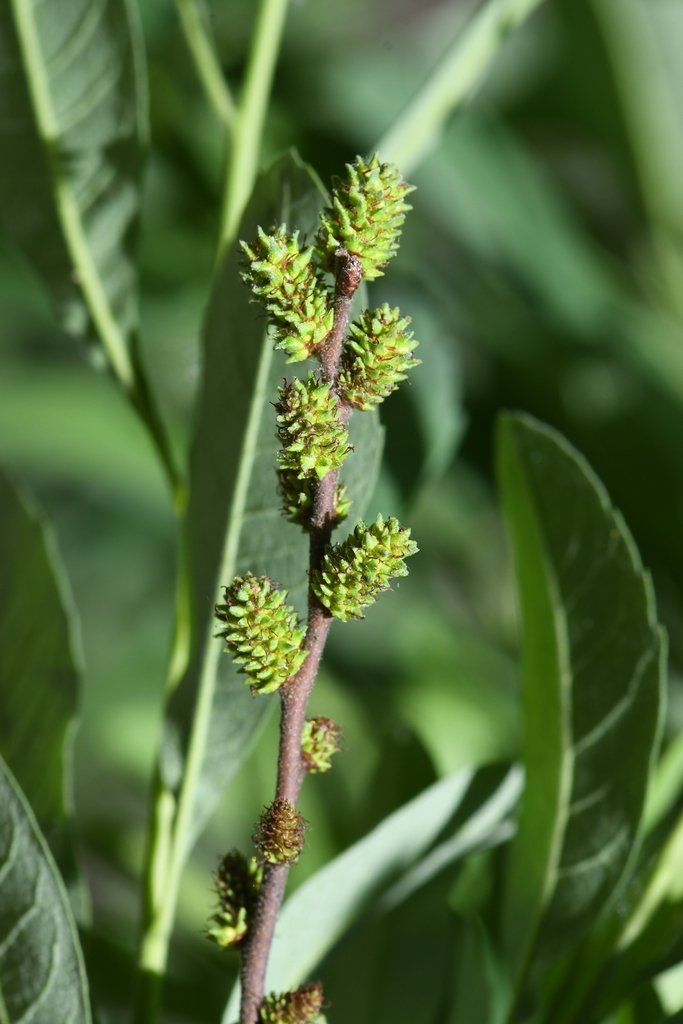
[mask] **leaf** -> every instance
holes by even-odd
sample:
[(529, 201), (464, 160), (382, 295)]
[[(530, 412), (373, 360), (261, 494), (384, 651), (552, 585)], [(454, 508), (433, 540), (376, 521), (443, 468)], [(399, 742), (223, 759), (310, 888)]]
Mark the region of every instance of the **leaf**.
[(0, 376), (0, 461), (12, 472), (34, 479), (56, 481), (77, 491), (95, 491), (106, 496), (107, 505), (132, 505), (135, 516), (146, 516), (155, 521), (168, 516), (168, 500), (162, 470), (145, 440), (142, 427), (121, 401), (119, 395), (108, 380), (94, 377), (88, 367), (73, 363), (57, 365), (54, 361), (32, 362), (27, 366), (11, 365), (7, 359)]
[(506, 981), (491, 940), (482, 922), (478, 919), (460, 922), (456, 954), (453, 959), (452, 980), (452, 992), (447, 1020), (448, 1024), (475, 1021), (485, 1024), (502, 1024), (509, 998), (506, 988)]
[(446, 119), (466, 101), (480, 84), (491, 64), (510, 35), (538, 5), (541, 0), (488, 0), (473, 12), (426, 81), (374, 147), (384, 159), (396, 162), (408, 170), (420, 163), (434, 147), (441, 134)]
[(79, 336), (88, 333), (90, 317), (120, 378), (129, 384), (133, 373), (125, 347), (137, 326), (136, 289), (133, 248), (140, 195), (140, 179), (145, 131), (141, 47), (129, 0), (61, 0), (57, 4), (34, 0), (11, 0), (0, 7), (0, 135), (3, 157), (0, 167), (0, 223), (35, 265), (61, 311), (65, 327)]
[(581, 993), (581, 986), (574, 999), (582, 995), (584, 1007), (588, 1003), (610, 1010), (629, 994), (641, 979), (651, 977), (664, 967), (680, 960), (683, 950), (681, 939), (683, 924), (683, 817), (679, 815), (665, 841), (639, 879), (627, 911), (626, 900), (621, 900), (607, 925), (611, 925), (608, 968), (599, 980), (598, 998), (589, 990)]
[[(424, 872), (419, 863), (454, 816), (468, 793), (474, 775), (468, 768), (439, 781), (387, 817), (374, 829), (304, 883), (285, 904), (280, 915), (270, 957), (267, 980), (268, 990), (279, 991), (298, 985), (315, 965), (319, 963), (354, 920), (385, 891), (380, 904), (386, 910), (393, 908), (434, 877), (437, 871), (487, 843), (514, 805), (519, 791), (519, 776), (509, 775), (487, 803), (464, 820), (454, 835), (434, 850), (435, 857), (427, 858)], [(237, 1014), (239, 994), (235, 988), (223, 1016), (223, 1024), (229, 1024)], [(389, 885), (398, 875), (406, 876), (388, 890)]]
[[(586, 236), (562, 196), (544, 176), (519, 141), (504, 124), (479, 112), (464, 112), (450, 128), (441, 147), (420, 170), (416, 180), (423, 208), (440, 228), (473, 251), (472, 259), (501, 266), (530, 289), (535, 301), (576, 334), (591, 335), (610, 313), (620, 294), (594, 246)], [(527, 340), (519, 340), (522, 353)]]
[(520, 985), (533, 964), (559, 955), (588, 930), (610, 902), (628, 873), (638, 839), (648, 780), (658, 746), (662, 702), (664, 638), (656, 620), (651, 586), (628, 530), (585, 460), (555, 431), (522, 414), (501, 417), (498, 439), (498, 468), (504, 511), (514, 551), (523, 620), (523, 699), (525, 722), (524, 759), (527, 779), (519, 829), (511, 848), (504, 917), (504, 933), (508, 960)]
[(442, 476), (452, 460), (464, 433), (465, 417), (462, 401), (461, 372), (456, 361), (448, 322), (434, 311), (434, 304), (417, 290), (412, 291), (405, 281), (394, 286), (384, 286), (382, 293), (391, 304), (400, 306), (402, 312), (411, 316), (413, 329), (419, 344), (416, 354), (421, 361), (410, 377), (382, 407), (382, 420), (387, 429), (387, 442), (384, 461), (403, 499), (410, 502), (429, 482)]
[(76, 712), (81, 662), (75, 613), (51, 535), (34, 512), (26, 506), (4, 476), (0, 473), (0, 564), (4, 568), (0, 599), (0, 755), (11, 768), (50, 843), (54, 856), (68, 875), (74, 870), (68, 842), (68, 820), (72, 810), (71, 781), (72, 741), (71, 728)]
[[(250, 303), (248, 289), (240, 279), (241, 251), (233, 246), (218, 274), (205, 327), (204, 368), (191, 468), (190, 499), (186, 540), (190, 568), (189, 659), (187, 669), (170, 705), (162, 756), (162, 769), (167, 787), (175, 790), (189, 760), (199, 774), (188, 842), (200, 831), (232, 775), (247, 754), (254, 735), (273, 702), (253, 697), (215, 637), (214, 606), (222, 586), (242, 572), (266, 573), (289, 591), (291, 601), (304, 612), (308, 562), (308, 536), (281, 517), (276, 475), (276, 444), (273, 402), (287, 367), (280, 353), (274, 353), (258, 307)], [(286, 154), (260, 179), (241, 228), (244, 239), (255, 238), (258, 224), (268, 228), (283, 221), (311, 235), (325, 194), (308, 168), (294, 154)], [(348, 460), (348, 490), (354, 501), (352, 516), (361, 515), (364, 500), (372, 490), (381, 451), (381, 430), (376, 414), (352, 416), (351, 436), (356, 450)]]
[(30, 808), (4, 763), (0, 759), (0, 1020), (4, 1023), (25, 1021), (34, 1024), (87, 1024), (91, 1021), (86, 980), (78, 938), (67, 897), (56, 867)]

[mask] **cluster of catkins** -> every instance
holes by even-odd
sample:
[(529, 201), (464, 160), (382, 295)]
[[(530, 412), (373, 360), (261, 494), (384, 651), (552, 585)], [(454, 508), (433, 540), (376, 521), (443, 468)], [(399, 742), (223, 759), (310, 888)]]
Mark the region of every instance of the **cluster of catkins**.
[[(352, 410), (372, 410), (391, 393), (418, 362), (409, 318), (387, 305), (364, 311), (348, 325), (342, 347), (331, 368), (324, 349), (334, 331), (341, 291), (354, 291), (361, 277), (368, 282), (380, 276), (389, 259), (395, 254), (411, 188), (401, 178), (396, 168), (374, 157), (368, 161), (357, 158), (343, 179), (336, 179), (313, 244), (305, 245), (283, 224), (269, 235), (260, 229), (256, 241), (242, 245), (246, 259), (244, 279), (268, 315), (276, 349), (286, 352), (289, 363), (318, 358), (322, 369), (284, 381), (277, 400), (278, 474), (283, 516), (308, 532), (316, 529), (311, 520), (319, 487), (328, 474), (335, 474), (328, 517), (334, 526), (349, 515), (350, 502), (336, 475), (351, 451), (347, 424)], [(248, 574), (232, 580), (216, 610), (225, 644), (254, 693), (265, 694), (294, 685), (307, 656), (306, 633), (284, 591), (267, 578)], [(310, 574), (311, 600), (337, 619), (358, 618), (395, 577), (407, 575), (404, 559), (418, 550), (409, 533), (393, 518), (378, 517), (370, 526), (360, 521), (342, 543), (330, 543)], [(248, 934), (249, 915), (257, 899), (262, 863), (292, 864), (302, 849), (305, 823), (292, 804), (276, 799), (262, 814), (254, 838), (259, 857), (250, 861), (233, 851), (224, 858), (215, 877), (218, 908), (209, 924), (209, 934), (222, 948), (240, 945)], [(298, 991), (265, 998), (258, 1020), (275, 1024), (321, 1024), (322, 994), (318, 986), (306, 986)], [(340, 748), (340, 728), (329, 719), (316, 717), (305, 722), (302, 739), (302, 770), (314, 772), (328, 771), (332, 755)]]

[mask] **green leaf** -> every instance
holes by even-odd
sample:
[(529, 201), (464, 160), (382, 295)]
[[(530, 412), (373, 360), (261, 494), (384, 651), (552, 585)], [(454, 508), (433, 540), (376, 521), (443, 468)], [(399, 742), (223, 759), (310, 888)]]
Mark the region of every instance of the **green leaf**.
[(477, 1021), (483, 1024), (502, 1024), (509, 999), (509, 994), (506, 989), (506, 980), (489, 935), (480, 919), (460, 922), (452, 973), (452, 992), (447, 1020), (448, 1024), (458, 1024)]
[[(421, 865), (421, 860), (453, 818), (467, 795), (473, 775), (469, 768), (437, 782), (386, 818), (374, 829), (304, 883), (285, 904), (280, 915), (270, 957), (267, 980), (268, 990), (281, 991), (300, 984), (354, 921), (381, 895), (380, 909), (387, 912), (433, 878), (438, 871), (474, 850), (487, 846), (517, 801), (520, 785), (519, 776), (511, 772), (485, 804), (462, 822), (452, 836), (434, 849)], [(223, 1016), (223, 1024), (229, 1024), (237, 1014), (239, 992), (235, 988)], [(390, 888), (397, 875), (404, 876)]]
[[(683, 818), (680, 814), (661, 847), (628, 895), (613, 912), (604, 929), (609, 945), (601, 957), (609, 962), (593, 985), (598, 994), (597, 998), (584, 979), (588, 972), (584, 971), (581, 986), (572, 988), (572, 998), (577, 1007), (592, 1005), (609, 1010), (626, 998), (641, 979), (651, 977), (664, 967), (679, 961), (683, 952), (681, 937), (683, 925)], [(589, 963), (597, 958), (589, 944), (583, 959)]]
[[(273, 702), (252, 696), (215, 637), (214, 607), (222, 586), (246, 571), (267, 575), (289, 591), (289, 599), (304, 613), (308, 562), (308, 537), (281, 517), (277, 490), (275, 421), (272, 405), (287, 367), (282, 354), (273, 352), (260, 309), (249, 301), (249, 291), (239, 276), (243, 265), (240, 251), (233, 246), (218, 273), (205, 328), (203, 378), (192, 458), (187, 536), (190, 570), (189, 664), (170, 705), (162, 762), (167, 787), (176, 788), (185, 764), (191, 761), (199, 777), (188, 842), (198, 833), (237, 767), (248, 753), (253, 736)], [(286, 154), (260, 179), (240, 230), (247, 241), (255, 237), (258, 224), (268, 228), (283, 221), (311, 236), (325, 195), (309, 169), (293, 154)], [(355, 449), (344, 467), (355, 518), (361, 514), (364, 500), (372, 490), (381, 452), (381, 429), (376, 415), (367, 413), (351, 417), (351, 438)]]
[(475, 10), (423, 85), (374, 148), (384, 160), (396, 162), (408, 173), (426, 157), (437, 141), (449, 116), (468, 99), (484, 77), (490, 65), (509, 36), (539, 4), (540, 0), (488, 0)]
[(652, 590), (629, 532), (585, 460), (559, 434), (525, 415), (503, 415), (498, 436), (498, 468), (504, 511), (513, 546), (523, 618), (523, 698), (525, 721), (524, 759), (527, 779), (518, 834), (512, 844), (505, 902), (504, 931), (507, 956), (520, 988), (533, 965), (557, 956), (594, 925), (629, 872), (638, 839), (648, 780), (658, 746), (662, 700), (664, 637), (656, 621)]
[(168, 499), (161, 467), (145, 440), (143, 429), (106, 378), (95, 378), (88, 367), (75, 363), (33, 362), (25, 366), (13, 364), (7, 360), (0, 376), (0, 462), (19, 477), (53, 481), (78, 491), (88, 490), (103, 494), (109, 507), (126, 505), (135, 507), (135, 513), (156, 520), (168, 516)]
[(137, 325), (136, 282), (132, 250), (140, 196), (140, 177), (145, 129), (141, 46), (129, 0), (61, 0), (57, 4), (34, 0), (10, 0), (0, 6), (0, 136), (3, 158), (0, 167), (0, 223), (34, 264), (60, 308), (65, 326), (79, 336), (88, 333), (91, 319), (117, 376), (126, 386), (132, 384), (133, 368), (126, 347)]
[(32, 1024), (89, 1024), (91, 1019), (86, 980), (78, 938), (67, 897), (56, 867), (30, 808), (4, 763), (0, 759), (0, 1021), (4, 1024), (30, 1020)]
[(71, 728), (76, 712), (81, 663), (75, 612), (52, 538), (45, 526), (15, 492), (6, 478), (0, 473), (0, 564), (4, 568), (0, 597), (0, 754), (13, 772), (29, 802), (60, 866), (69, 875), (73, 869), (67, 836), (71, 804)]

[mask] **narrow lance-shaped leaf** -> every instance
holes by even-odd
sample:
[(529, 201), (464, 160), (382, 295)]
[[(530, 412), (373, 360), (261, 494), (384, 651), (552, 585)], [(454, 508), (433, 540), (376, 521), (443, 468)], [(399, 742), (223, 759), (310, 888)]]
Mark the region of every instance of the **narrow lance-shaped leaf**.
[[(274, 403), (287, 370), (283, 354), (274, 352), (261, 311), (249, 301), (249, 291), (239, 276), (244, 266), (238, 246), (232, 247), (218, 273), (204, 331), (204, 369), (192, 457), (187, 541), (191, 570), (189, 585), (189, 664), (171, 703), (165, 733), (162, 766), (166, 786), (174, 791), (189, 756), (201, 764), (188, 844), (201, 828), (237, 767), (248, 753), (252, 737), (272, 702), (252, 697), (217, 639), (214, 605), (220, 596), (220, 587), (246, 572), (265, 574), (290, 593), (288, 600), (304, 612), (309, 547), (304, 532), (281, 517), (276, 471), (277, 442)], [(260, 179), (241, 228), (242, 238), (254, 238), (258, 226), (286, 223), (311, 236), (325, 195), (309, 170), (293, 155), (287, 154)], [(354, 453), (348, 458), (348, 488), (358, 514), (373, 486), (381, 448), (381, 429), (375, 414), (365, 414), (350, 425)]]
[(86, 980), (78, 938), (65, 890), (44, 838), (24, 797), (2, 760), (0, 760), (0, 1020), (7, 1022), (29, 1021), (33, 1024), (90, 1024), (91, 1019)]
[(136, 277), (132, 255), (140, 192), (140, 177), (145, 129), (142, 53), (130, 0), (59, 0), (58, 4), (33, 0), (7, 0), (0, 9), (0, 224), (33, 262), (61, 311), (65, 327), (78, 335), (88, 335), (91, 320), (118, 377), (129, 386), (133, 374), (126, 347), (137, 325)]
[(586, 461), (558, 433), (526, 416), (506, 414), (499, 423), (498, 466), (505, 515), (513, 546), (523, 618), (523, 676), (525, 791), (518, 834), (512, 844), (504, 913), (505, 946), (519, 991), (534, 964), (557, 956), (589, 929), (612, 900), (632, 865), (650, 772), (658, 745), (662, 698), (664, 639), (656, 620), (651, 586), (628, 530)]
[(0, 595), (0, 754), (9, 766), (30, 803), (60, 867), (67, 877), (73, 873), (73, 861), (68, 839), (68, 824), (70, 809), (71, 725), (75, 716), (80, 667), (75, 614), (51, 538), (45, 528), (14, 491), (7, 479), (0, 473), (0, 564), (3, 568)]

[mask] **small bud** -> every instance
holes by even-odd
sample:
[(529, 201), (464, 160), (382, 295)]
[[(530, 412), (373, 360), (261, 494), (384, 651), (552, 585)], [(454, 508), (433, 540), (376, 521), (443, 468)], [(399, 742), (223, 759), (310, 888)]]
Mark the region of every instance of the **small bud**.
[(334, 469), (338, 469), (352, 448), (348, 443), (348, 431), (346, 425), (340, 421), (340, 406), (329, 382), (321, 382), (312, 372), (304, 382), (296, 378), (286, 382), (279, 390), (279, 398), (276, 404), (278, 437), (283, 447), (278, 455), (278, 463), (281, 469), (301, 479), (312, 477), (321, 479)]
[(299, 670), (307, 655), (302, 646), (306, 629), (299, 626), (295, 609), (286, 603), (287, 591), (275, 589), (269, 578), (248, 574), (234, 579), (231, 585), (223, 590), (224, 603), (216, 606), (215, 616), (226, 625), (219, 633), (240, 669), (247, 677), (253, 693), (270, 693), (277, 689)]
[[(315, 491), (318, 485), (317, 477), (300, 478), (295, 472), (280, 469), (278, 473), (279, 488), (282, 500), (282, 512), (286, 519), (301, 526), (305, 530), (309, 529)], [(333, 527), (337, 525), (347, 517), (352, 503), (346, 494), (346, 486), (338, 482), (335, 493), (335, 504), (332, 523)]]
[(304, 818), (288, 800), (276, 799), (263, 810), (253, 837), (254, 842), (262, 857), (266, 862), (274, 864), (292, 864), (297, 861), (303, 848), (306, 823)]
[(380, 592), (388, 589), (392, 578), (408, 575), (404, 559), (417, 552), (417, 545), (410, 538), (410, 530), (401, 528), (397, 520), (392, 517), (384, 521), (381, 514), (369, 528), (361, 521), (345, 541), (327, 548), (321, 568), (311, 575), (311, 585), (317, 597), (332, 615), (342, 620), (361, 618), (363, 609), (375, 601)]
[(361, 283), (363, 272), (363, 265), (361, 259), (356, 255), (341, 247), (333, 253), (333, 262), (336, 281), (336, 290), (337, 294), (349, 297), (354, 295)]
[(407, 371), (420, 363), (412, 356), (417, 344), (408, 328), (411, 321), (409, 317), (401, 317), (399, 310), (385, 305), (373, 311), (366, 310), (350, 327), (350, 337), (344, 350), (339, 378), (339, 393), (347, 403), (361, 410), (368, 410), (380, 403), (397, 388), (399, 382), (406, 379)]
[(224, 856), (214, 876), (215, 890), (218, 900), (217, 909), (210, 919), (206, 935), (222, 948), (230, 948), (239, 944), (247, 933), (249, 916), (255, 905), (262, 879), (262, 869), (253, 856), (249, 861), (238, 850), (232, 850)]
[(383, 268), (398, 249), (398, 241), (405, 214), (410, 208), (404, 197), (414, 189), (402, 180), (397, 168), (391, 164), (383, 164), (376, 155), (369, 162), (357, 157), (354, 163), (347, 165), (347, 175), (345, 179), (334, 178), (330, 206), (326, 207), (320, 218), (321, 225), (317, 238), (317, 256), (325, 268), (332, 268), (338, 248), (344, 249), (360, 258), (364, 278), (369, 281), (382, 276)]
[(304, 769), (309, 773), (325, 773), (331, 768), (331, 759), (334, 754), (341, 750), (341, 727), (328, 717), (317, 717), (306, 720), (302, 732), (301, 750)]
[(318, 344), (326, 337), (332, 326), (334, 314), (326, 286), (318, 276), (312, 262), (313, 247), (299, 248), (298, 233), (289, 236), (285, 226), (281, 225), (273, 235), (268, 235), (259, 227), (257, 240), (251, 247), (242, 241), (242, 248), (247, 258), (247, 269), (242, 277), (269, 313), (275, 330), (275, 348), (287, 352), (290, 362), (304, 360), (313, 354)]
[(258, 1024), (326, 1024), (325, 1018), (321, 1012), (323, 1001), (323, 993), (322, 986), (318, 983), (312, 983), (301, 987), (294, 991), (278, 995), (272, 994), (265, 997), (259, 1009)]

